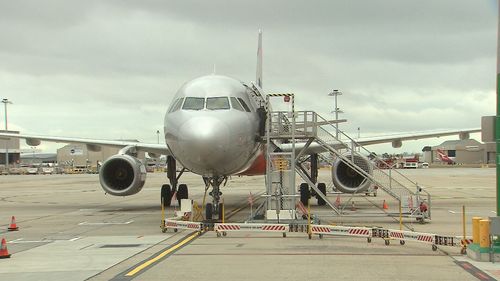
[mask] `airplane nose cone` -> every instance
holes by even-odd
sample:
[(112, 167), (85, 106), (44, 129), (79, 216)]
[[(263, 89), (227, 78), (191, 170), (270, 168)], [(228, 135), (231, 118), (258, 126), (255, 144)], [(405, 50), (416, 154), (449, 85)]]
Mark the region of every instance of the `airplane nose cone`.
[(180, 136), (179, 140), (183, 148), (183, 153), (190, 163), (184, 163), (195, 172), (205, 174), (217, 173), (228, 162), (230, 155), (228, 155), (229, 141), (229, 130), (226, 124), (219, 119), (208, 117), (202, 117), (191, 119), (182, 125), (180, 132)]

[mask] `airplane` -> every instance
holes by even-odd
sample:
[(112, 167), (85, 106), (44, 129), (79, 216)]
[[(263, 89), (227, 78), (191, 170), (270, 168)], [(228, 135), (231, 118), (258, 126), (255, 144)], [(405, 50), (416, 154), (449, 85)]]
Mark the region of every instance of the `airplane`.
[(439, 149), (437, 149), (438, 159), (439, 160), (450, 165), (452, 165), (456, 163), (455, 161), (456, 157), (451, 157), (446, 154), (443, 150)]
[[(185, 171), (190, 171), (201, 176), (204, 181), (206, 191), (211, 190), (212, 202), (205, 205), (205, 218), (222, 217), (221, 196), (220, 187), (225, 185), (229, 176), (236, 175), (245, 176), (262, 175), (266, 172), (265, 144), (263, 140), (265, 135), (266, 113), (263, 96), (262, 55), (262, 32), (259, 31), (258, 40), (256, 82), (245, 83), (224, 75), (207, 75), (189, 81), (182, 85), (174, 97), (164, 117), (164, 132), (165, 144), (156, 144), (110, 140), (4, 133), (0, 133), (1, 138), (24, 138), (28, 146), (37, 146), (43, 141), (85, 144), (90, 151), (99, 151), (102, 146), (120, 147), (119, 153), (102, 162), (99, 175), (100, 184), (106, 193), (117, 196), (128, 196), (138, 193), (145, 184), (146, 176), (145, 164), (137, 157), (137, 152), (146, 152), (152, 157), (167, 155), (167, 176), (169, 183), (161, 186), (161, 198), (164, 206), (170, 206), (174, 193), (178, 201), (188, 198), (188, 186), (178, 182)], [(478, 128), (470, 129), (408, 134), (403, 135), (360, 139), (356, 141), (358, 145), (366, 145), (384, 143), (392, 143), (393, 147), (401, 147), (402, 141), (459, 134), (461, 139), (468, 138), (470, 133), (479, 132)], [(349, 168), (339, 166), (331, 176), (338, 191), (348, 193), (357, 193), (367, 188), (364, 176)], [(297, 144), (296, 148), (317, 161), (317, 154), (325, 151), (322, 147), (312, 144), (308, 146)], [(283, 151), (290, 151), (293, 146), (289, 143), (276, 143), (277, 149)], [(177, 162), (181, 163), (183, 168), (177, 173)]]

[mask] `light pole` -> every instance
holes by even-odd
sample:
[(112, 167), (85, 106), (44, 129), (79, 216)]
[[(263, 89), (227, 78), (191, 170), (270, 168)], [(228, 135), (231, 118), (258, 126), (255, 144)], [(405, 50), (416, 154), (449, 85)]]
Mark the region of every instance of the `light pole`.
[(337, 99), (338, 95), (343, 95), (341, 94), (343, 93), (338, 90), (333, 90), (332, 92), (327, 95), (329, 96), (333, 96), (334, 98), (334, 109), (331, 113), (335, 113), (335, 121), (336, 135), (336, 139), (340, 138), (339, 137), (338, 121), (338, 117), (339, 113), (343, 113), (343, 111), (339, 109)]
[[(7, 115), (8, 117), (7, 110), (7, 104), (11, 104), (13, 103), (6, 98), (2, 98), (2, 103), (4, 103), (5, 121), (5, 130), (7, 134), (8, 128), (8, 122)], [(8, 148), (9, 142), (10, 141), (6, 140), (6, 146), (5, 165), (7, 173), (9, 173), (9, 157)]]
[(157, 133), (157, 143), (159, 144), (160, 131), (158, 129), (156, 133)]

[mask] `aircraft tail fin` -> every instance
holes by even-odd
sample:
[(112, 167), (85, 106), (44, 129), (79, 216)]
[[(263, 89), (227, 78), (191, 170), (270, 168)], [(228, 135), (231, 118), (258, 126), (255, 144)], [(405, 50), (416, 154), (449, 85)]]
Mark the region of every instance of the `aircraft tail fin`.
[(256, 83), (261, 89), (262, 87), (262, 30), (259, 30), (258, 39), (257, 61), (256, 78)]

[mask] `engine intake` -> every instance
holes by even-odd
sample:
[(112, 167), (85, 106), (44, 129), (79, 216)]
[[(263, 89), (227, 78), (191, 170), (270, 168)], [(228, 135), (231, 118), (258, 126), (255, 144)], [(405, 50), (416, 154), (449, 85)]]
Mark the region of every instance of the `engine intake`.
[(117, 196), (126, 196), (138, 193), (142, 188), (145, 182), (146, 176), (146, 170), (144, 164), (138, 159), (129, 155), (123, 154), (119, 154), (111, 157), (106, 160), (101, 167), (99, 173), (100, 183), (103, 189), (109, 194)]
[[(333, 163), (332, 172), (332, 180), (337, 190), (338, 190), (344, 193), (353, 193), (362, 192), (366, 190), (370, 187), (371, 183), (365, 176), (361, 174), (357, 171), (344, 162), (339, 156)], [(370, 160), (363, 156), (358, 154), (347, 153), (347, 154), (342, 155), (350, 160), (354, 157), (354, 163), (360, 168), (367, 173), (371, 175), (373, 170)]]

